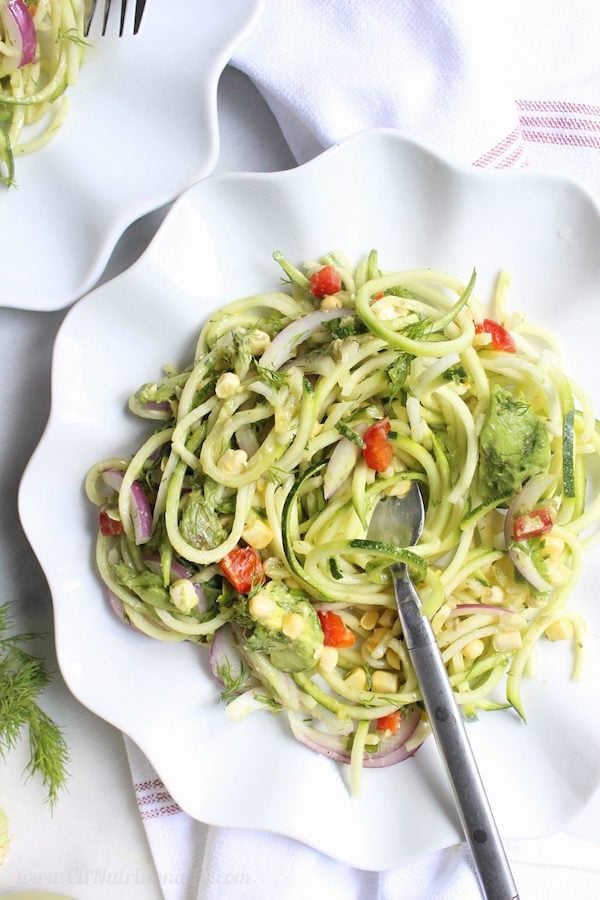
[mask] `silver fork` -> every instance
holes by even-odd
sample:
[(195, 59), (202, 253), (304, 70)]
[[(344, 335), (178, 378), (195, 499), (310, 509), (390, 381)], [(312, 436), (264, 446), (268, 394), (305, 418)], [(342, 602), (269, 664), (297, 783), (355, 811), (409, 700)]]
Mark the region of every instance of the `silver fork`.
[[(146, 4), (146, 0), (136, 0), (135, 6), (133, 28), (133, 34), (136, 35), (140, 28)], [(85, 29), (85, 34), (87, 37), (98, 6), (98, 0), (91, 0), (89, 12)], [(105, 36), (107, 28), (111, 6), (111, 0), (104, 0), (104, 6), (101, 35)], [(119, 32), (119, 36), (123, 36), (124, 30), (127, 7), (127, 0), (121, 0)]]

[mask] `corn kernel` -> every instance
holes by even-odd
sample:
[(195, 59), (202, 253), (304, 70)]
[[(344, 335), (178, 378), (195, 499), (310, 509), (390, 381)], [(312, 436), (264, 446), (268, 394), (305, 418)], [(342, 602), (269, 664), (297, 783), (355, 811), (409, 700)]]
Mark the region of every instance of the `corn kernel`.
[(282, 632), (290, 639), (295, 640), (301, 636), (305, 629), (306, 623), (303, 617), (299, 613), (291, 612), (283, 616), (282, 625)]
[(490, 604), (499, 605), (503, 603), (505, 598), (505, 594), (501, 587), (496, 585), (486, 589), (481, 600), (486, 604)]
[(389, 634), (389, 629), (384, 627), (378, 627), (373, 632), (370, 638), (368, 638), (364, 645), (366, 652), (371, 655), (374, 659), (379, 659), (384, 657), (386, 647), (383, 644)]
[(402, 665), (400, 658), (396, 652), (393, 649), (389, 648), (386, 650), (385, 657), (386, 661), (390, 668), (394, 669), (398, 671), (401, 669)]
[(517, 631), (511, 632), (504, 632), (493, 636), (492, 641), (492, 645), (497, 652), (501, 652), (519, 649), (522, 645), (521, 633)]
[(462, 651), (463, 656), (468, 660), (473, 660), (482, 655), (485, 649), (484, 642), (480, 639), (476, 639), (465, 646)]
[(543, 539), (543, 549), (546, 556), (551, 559), (557, 559), (563, 551), (565, 545), (563, 540), (556, 535), (550, 534)]
[(554, 641), (568, 640), (572, 638), (574, 630), (572, 623), (569, 619), (559, 619), (552, 623), (545, 631), (545, 635), (549, 640)]
[(276, 605), (266, 592), (260, 591), (252, 597), (249, 602), (248, 607), (251, 616), (256, 619), (264, 619), (269, 617), (275, 609)]
[[(386, 495), (394, 497), (401, 498), (407, 495), (412, 485), (412, 481), (405, 479), (392, 485), (384, 491)], [(392, 474), (396, 474), (395, 470)]]
[(351, 671), (349, 675), (343, 681), (352, 689), (361, 691), (366, 689), (367, 679), (365, 669), (357, 667)]
[(372, 690), (378, 693), (396, 693), (398, 689), (398, 676), (394, 673), (383, 670), (375, 670), (372, 675)]
[(258, 550), (264, 549), (273, 540), (273, 531), (268, 523), (260, 519), (254, 519), (247, 523), (242, 533), (243, 540), (249, 545)]
[(330, 673), (336, 668), (339, 656), (337, 648), (325, 646), (322, 650), (319, 660), (319, 667), (323, 672)]
[(240, 380), (236, 373), (230, 372), (223, 372), (218, 379), (215, 388), (215, 394), (220, 399), (228, 399), (234, 396), (237, 392), (240, 386)]
[(571, 570), (564, 563), (558, 562), (553, 562), (548, 565), (551, 585), (556, 586), (561, 586), (567, 583), (571, 577)]
[(370, 631), (374, 629), (378, 622), (378, 612), (375, 610), (367, 610), (362, 616), (360, 620), (360, 624), (362, 628)]
[(187, 579), (179, 579), (171, 584), (169, 591), (171, 602), (182, 612), (187, 613), (191, 611), (194, 607), (198, 605), (199, 597), (194, 588), (193, 584)]
[(260, 329), (256, 329), (250, 334), (249, 348), (252, 355), (258, 355), (263, 353), (267, 348), (271, 342), (271, 339), (268, 333)]
[(503, 631), (510, 631), (519, 630), (527, 626), (527, 618), (521, 613), (513, 612), (508, 615), (501, 614), (498, 624)]
[(341, 298), (334, 294), (332, 295), (326, 295), (321, 301), (320, 306), (322, 310), (329, 310), (338, 309), (342, 308), (343, 304)]
[(218, 463), (218, 467), (230, 474), (241, 474), (247, 464), (248, 457), (245, 451), (240, 449), (236, 450), (228, 449), (220, 456)]
[(397, 614), (395, 610), (391, 609), (386, 609), (379, 619), (379, 626), (389, 627), (393, 625), (397, 618)]

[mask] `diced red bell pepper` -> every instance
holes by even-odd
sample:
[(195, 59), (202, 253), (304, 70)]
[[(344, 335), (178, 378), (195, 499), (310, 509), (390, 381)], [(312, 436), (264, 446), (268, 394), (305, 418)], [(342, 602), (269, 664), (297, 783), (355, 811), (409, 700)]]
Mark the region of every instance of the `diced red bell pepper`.
[(514, 541), (520, 541), (540, 536), (546, 534), (553, 529), (553, 522), (552, 509), (545, 507), (517, 516), (513, 522), (512, 533)]
[(495, 321), (487, 318), (475, 326), (476, 334), (485, 333), (491, 335), (491, 343), (487, 346), (494, 350), (514, 353), (516, 350), (515, 342), (509, 332), (500, 324)]
[(337, 293), (341, 289), (342, 285), (341, 277), (337, 269), (331, 265), (326, 265), (312, 274), (310, 278), (310, 291), (315, 297), (320, 298)]
[(396, 711), (381, 717), (376, 720), (376, 726), (378, 731), (388, 731), (394, 734), (398, 732), (402, 719), (401, 711)]
[(318, 611), (317, 613), (324, 636), (324, 642), (325, 646), (340, 648), (344, 648), (353, 646), (356, 640), (355, 636), (351, 630), (347, 627), (339, 615), (330, 611)]
[(232, 549), (219, 563), (219, 568), (225, 577), (239, 593), (248, 593), (253, 587), (263, 584), (265, 580), (265, 575), (260, 556), (253, 547), (237, 547)]
[(122, 534), (124, 529), (120, 519), (112, 517), (104, 507), (99, 512), (99, 526), (102, 536), (108, 537)]
[(364, 447), (363, 452), (363, 457), (369, 468), (381, 473), (387, 469), (391, 463), (393, 456), (393, 451), (392, 446), (387, 436), (390, 431), (390, 426), (389, 419), (385, 418), (370, 426), (363, 434)]

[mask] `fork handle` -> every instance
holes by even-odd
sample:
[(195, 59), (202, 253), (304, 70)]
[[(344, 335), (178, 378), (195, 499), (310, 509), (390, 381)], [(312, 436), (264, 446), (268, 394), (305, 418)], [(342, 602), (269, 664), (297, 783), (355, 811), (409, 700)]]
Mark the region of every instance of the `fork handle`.
[(415, 670), (430, 723), (452, 787), (461, 821), (475, 864), (482, 896), (488, 900), (518, 900), (518, 893), (467, 735), (463, 719), (455, 699), (437, 643), (428, 619), (421, 614), (419, 597), (409, 578), (399, 571), (393, 571), (397, 605), (408, 652)]

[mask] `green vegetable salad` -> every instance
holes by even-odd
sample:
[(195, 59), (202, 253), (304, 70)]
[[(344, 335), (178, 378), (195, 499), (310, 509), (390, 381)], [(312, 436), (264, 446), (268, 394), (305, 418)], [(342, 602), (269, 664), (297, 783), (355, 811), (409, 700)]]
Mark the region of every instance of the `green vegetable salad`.
[[(374, 250), (354, 270), (340, 252), (297, 267), (277, 252), (274, 256), (284, 272), (285, 288), (237, 300), (211, 316), (201, 329), (194, 358), (182, 371), (169, 366), (161, 379), (145, 384), (130, 397), (131, 412), (155, 423), (146, 441), (129, 459), (112, 458), (96, 464), (87, 477), (88, 496), (99, 506), (98, 567), (118, 616), (153, 639), (210, 644), (211, 667), (233, 720), (259, 709), (286, 714), (295, 738), (328, 757), (351, 763), (355, 790), (363, 767), (386, 766), (411, 756), (430, 732), (399, 622), (387, 568), (393, 560), (408, 564), (435, 633), (459, 704), (467, 717), (510, 706), (524, 718), (520, 686), (539, 640), (568, 640), (574, 647), (574, 675), (580, 667), (584, 623), (568, 601), (581, 570), (583, 551), (597, 539), (600, 497), (588, 474), (600, 455), (600, 431), (586, 394), (563, 373), (551, 336), (505, 307), (508, 279), (502, 274), (489, 311), (475, 297), (475, 273), (465, 280), (433, 269), (383, 272)], [(409, 548), (367, 539), (369, 520), (382, 497), (403, 496), (416, 480), (426, 503), (425, 527), (417, 546)]]

